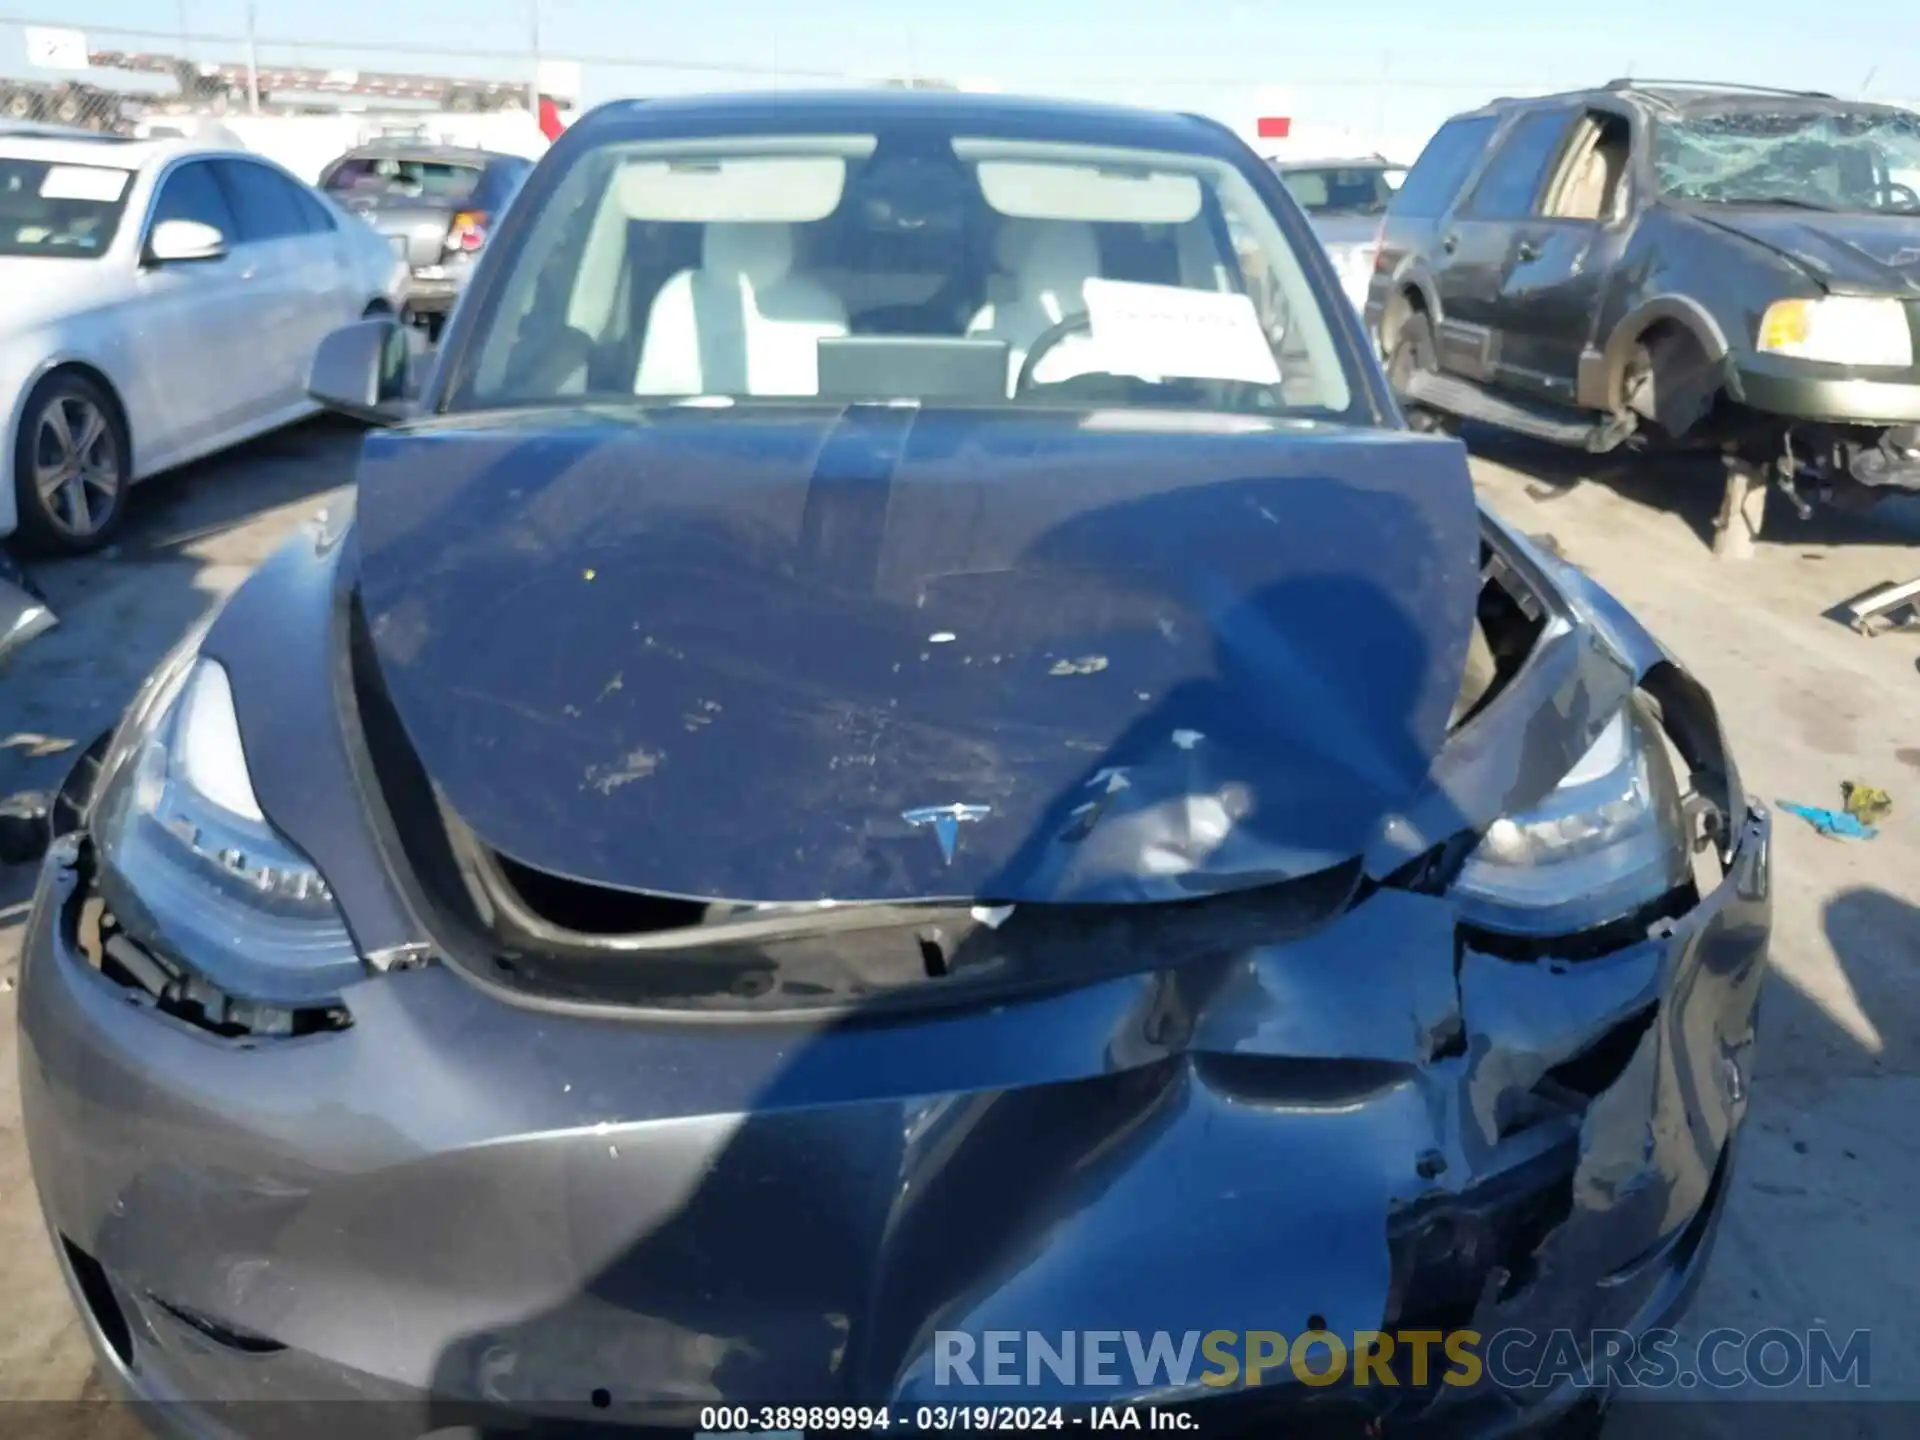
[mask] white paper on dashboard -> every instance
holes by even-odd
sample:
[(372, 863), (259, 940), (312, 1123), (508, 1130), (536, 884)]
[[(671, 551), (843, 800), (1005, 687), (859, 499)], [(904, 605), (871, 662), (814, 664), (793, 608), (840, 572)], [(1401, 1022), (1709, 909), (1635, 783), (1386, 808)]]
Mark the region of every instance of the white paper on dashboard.
[(1105, 370), (1150, 376), (1241, 381), (1265, 386), (1281, 383), (1280, 369), (1249, 295), (1093, 278), (1086, 281), (1083, 292), (1093, 340)]
[(129, 178), (129, 171), (91, 166), (52, 166), (46, 171), (39, 188), (39, 197), (51, 200), (75, 200), (111, 203), (120, 199)]

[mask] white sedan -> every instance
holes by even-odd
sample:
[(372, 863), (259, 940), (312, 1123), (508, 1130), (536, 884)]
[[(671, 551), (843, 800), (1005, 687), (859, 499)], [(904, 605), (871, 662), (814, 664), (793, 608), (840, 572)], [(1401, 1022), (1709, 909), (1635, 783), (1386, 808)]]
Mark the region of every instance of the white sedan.
[(407, 272), (387, 239), (281, 168), (256, 155), (179, 139), (132, 141), (111, 137), (57, 137), (0, 132), (0, 414), (5, 420), (0, 491), (0, 538), (13, 533), (43, 552), (78, 553), (105, 545), (122, 519), (131, 483), (312, 414), (304, 383), (318, 339), (336, 326), (394, 306)]

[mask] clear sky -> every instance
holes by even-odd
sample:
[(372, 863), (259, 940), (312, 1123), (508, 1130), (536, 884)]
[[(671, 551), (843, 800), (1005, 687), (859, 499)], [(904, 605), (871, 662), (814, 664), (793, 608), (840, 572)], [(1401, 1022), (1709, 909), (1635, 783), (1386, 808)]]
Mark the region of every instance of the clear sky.
[[(1599, 82), (1619, 74), (1729, 79), (1920, 101), (1920, 4), (1905, 0), (1614, 0), (1606, 6), (1493, 0), (1380, 0), (1357, 4), (1302, 0), (829, 0), (539, 0), (541, 50), (594, 61), (583, 71), (587, 102), (623, 95), (824, 81), (806, 76), (754, 77), (752, 67), (876, 76), (904, 71), (994, 82), (1000, 89), (1082, 96), (1208, 112), (1241, 124), (1278, 100), (1300, 121), (1418, 142), (1446, 115), (1496, 94)], [(327, 42), (332, 48), (298, 52), (263, 46), (261, 60), (363, 68), (454, 70), (475, 75), (524, 74), (532, 47), (532, 0), (256, 0), (258, 34)], [(0, 0), (0, 15), (89, 30), (93, 48), (177, 49), (161, 38), (135, 39), (104, 33), (111, 25), (179, 34), (182, 0)], [(190, 32), (239, 36), (245, 30), (246, 0), (183, 0)], [(378, 53), (381, 44), (503, 52), (499, 59)], [(18, 29), (0, 21), (0, 71), (21, 72)], [(712, 71), (661, 69), (648, 61), (710, 62)], [(206, 57), (238, 58), (234, 46), (200, 46)]]

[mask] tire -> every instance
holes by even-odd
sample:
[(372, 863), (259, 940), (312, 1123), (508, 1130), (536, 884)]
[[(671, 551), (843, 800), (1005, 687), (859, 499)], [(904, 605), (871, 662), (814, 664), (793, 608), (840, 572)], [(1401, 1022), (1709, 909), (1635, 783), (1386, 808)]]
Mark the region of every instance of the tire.
[(42, 379), (26, 398), (15, 446), (13, 470), (21, 542), (42, 554), (77, 555), (93, 552), (110, 543), (122, 525), (132, 477), (130, 439), (117, 402), (97, 383), (73, 371), (58, 371)]
[(1402, 321), (1389, 350), (1386, 367), (1389, 382), (1412, 428), (1424, 432), (1443, 431), (1449, 428), (1451, 418), (1431, 408), (1405, 399), (1406, 381), (1416, 369), (1431, 373), (1438, 370), (1436, 349), (1428, 316), (1419, 311), (1410, 311)]

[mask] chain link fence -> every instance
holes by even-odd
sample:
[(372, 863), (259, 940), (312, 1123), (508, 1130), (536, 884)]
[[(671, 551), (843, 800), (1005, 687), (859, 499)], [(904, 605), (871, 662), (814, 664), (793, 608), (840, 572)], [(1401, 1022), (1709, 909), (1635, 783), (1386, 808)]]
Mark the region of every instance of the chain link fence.
[(526, 52), (449, 50), (291, 41), (255, 36), (39, 24), (13, 17), (0, 17), (0, 124), (54, 125), (121, 134), (146, 133), (171, 117), (408, 112), (481, 113), (534, 107), (539, 77)]

